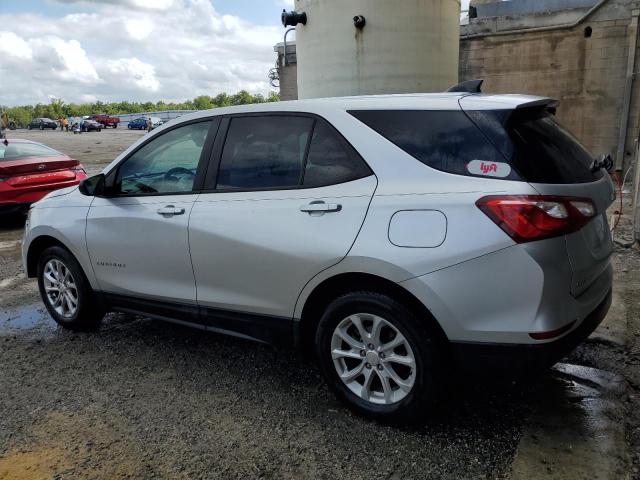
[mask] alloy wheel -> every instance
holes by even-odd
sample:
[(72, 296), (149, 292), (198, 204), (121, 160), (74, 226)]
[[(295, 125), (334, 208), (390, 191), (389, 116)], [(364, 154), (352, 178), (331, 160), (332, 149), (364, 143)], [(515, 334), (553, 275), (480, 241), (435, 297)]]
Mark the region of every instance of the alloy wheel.
[(336, 372), (346, 387), (359, 397), (371, 403), (387, 405), (399, 402), (411, 392), (416, 380), (416, 360), (408, 340), (393, 324), (379, 316), (366, 313), (357, 313), (344, 318), (335, 329), (331, 341), (331, 354)]
[(57, 259), (51, 259), (45, 264), (43, 275), (43, 283), (47, 299), (55, 311), (64, 318), (72, 318), (76, 313), (78, 309), (78, 292), (76, 284), (70, 269), (61, 261)]

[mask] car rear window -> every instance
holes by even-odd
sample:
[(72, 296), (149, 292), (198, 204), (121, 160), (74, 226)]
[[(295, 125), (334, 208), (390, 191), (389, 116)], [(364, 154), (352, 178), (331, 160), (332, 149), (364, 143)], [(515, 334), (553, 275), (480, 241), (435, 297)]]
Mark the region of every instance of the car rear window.
[[(475, 176), (467, 167), (472, 162), (505, 162), (504, 158), (497, 149), (463, 111), (391, 110), (377, 111), (367, 110), (349, 111), (349, 113), (412, 156), (432, 168), (454, 174)], [(517, 172), (512, 170), (501, 178), (512, 179), (519, 179)]]
[(541, 109), (516, 111), (506, 123), (506, 128), (511, 144), (505, 154), (509, 155), (513, 167), (518, 170), (523, 178), (532, 183), (551, 183), (558, 184), (585, 183), (594, 181), (601, 177), (604, 171), (592, 172), (591, 167), (594, 157), (569, 131), (559, 124), (553, 115)]
[(31, 157), (49, 157), (62, 155), (59, 152), (46, 146), (38, 144), (28, 143), (9, 142), (9, 145), (0, 144), (0, 161), (3, 160), (8, 161)]
[[(378, 111), (366, 110), (348, 112), (387, 139), (423, 163), (438, 170), (461, 175), (499, 178), (509, 180), (518, 180), (536, 183), (550, 183), (559, 184), (591, 182), (601, 177), (602, 173), (592, 173), (590, 168), (593, 158), (586, 148), (545, 109), (539, 107), (534, 109), (483, 111), (464, 111), (390, 110)], [(497, 171), (488, 170), (494, 162), (498, 166)]]

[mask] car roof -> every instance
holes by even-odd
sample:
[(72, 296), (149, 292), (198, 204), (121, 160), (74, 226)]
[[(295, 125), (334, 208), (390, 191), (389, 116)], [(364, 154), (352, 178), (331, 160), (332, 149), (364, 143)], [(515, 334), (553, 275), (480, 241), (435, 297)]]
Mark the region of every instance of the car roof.
[(539, 96), (512, 94), (480, 94), (458, 93), (416, 93), (410, 94), (371, 95), (312, 99), (261, 103), (219, 108), (200, 111), (181, 116), (179, 122), (214, 115), (269, 112), (297, 112), (320, 113), (332, 110), (459, 110), (461, 101), (465, 101), (465, 109), (484, 110), (510, 110), (527, 105), (535, 105), (555, 102), (553, 99)]

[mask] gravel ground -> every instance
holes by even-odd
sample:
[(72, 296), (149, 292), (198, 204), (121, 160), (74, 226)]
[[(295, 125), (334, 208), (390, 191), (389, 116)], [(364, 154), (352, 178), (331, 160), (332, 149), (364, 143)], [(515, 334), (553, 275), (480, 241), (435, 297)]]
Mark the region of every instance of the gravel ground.
[(0, 476), (28, 462), (43, 478), (56, 471), (64, 478), (164, 477), (203, 478), (283, 477), (288, 478), (494, 478), (506, 475), (519, 438), (526, 404), (523, 391), (516, 388), (485, 394), (480, 387), (462, 388), (437, 420), (407, 430), (383, 426), (353, 416), (330, 395), (315, 368), (294, 354), (247, 342), (135, 317), (110, 315), (99, 332), (91, 334), (72, 333), (55, 328), (39, 304), (3, 314), (13, 329), (5, 328), (0, 340), (0, 456)]
[[(97, 333), (81, 334), (58, 329), (41, 305), (34, 280), (25, 279), (19, 256), (23, 224), (22, 218), (0, 219), (0, 480), (20, 478), (233, 478), (258, 477), (311, 478), (506, 478), (531, 408), (532, 392), (549, 382), (526, 386), (465, 383), (452, 390), (449, 402), (428, 423), (404, 429), (380, 425), (351, 415), (327, 390), (316, 368), (294, 353), (223, 336), (204, 333), (140, 317), (110, 314)], [(640, 289), (640, 254), (621, 247), (616, 250), (618, 270), (628, 269), (620, 292), (627, 308), (629, 348), (602, 342), (587, 342), (570, 357), (572, 362), (619, 372), (639, 390), (640, 334), (638, 296)], [(14, 138), (28, 138), (48, 144), (82, 161), (89, 172), (94, 174), (143, 133), (119, 129), (79, 135), (56, 132), (13, 132)], [(640, 407), (637, 394), (628, 398), (628, 438), (634, 457), (635, 479), (640, 462)]]

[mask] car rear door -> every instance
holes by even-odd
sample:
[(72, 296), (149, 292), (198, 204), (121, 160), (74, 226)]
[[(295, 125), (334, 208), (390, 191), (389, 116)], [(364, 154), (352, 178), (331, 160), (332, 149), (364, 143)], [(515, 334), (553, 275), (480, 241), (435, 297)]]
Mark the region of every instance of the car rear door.
[(105, 198), (95, 197), (87, 217), (86, 238), (89, 254), (101, 291), (117, 295), (177, 303), (196, 304), (195, 282), (189, 253), (188, 234), (189, 216), (204, 176), (203, 172), (210, 155), (212, 138), (215, 134), (219, 120), (204, 119), (177, 126), (153, 137), (134, 151), (107, 175), (108, 183), (113, 183), (113, 193)]
[[(324, 120), (308, 115), (282, 114), (231, 116), (223, 120), (206, 182), (206, 189), (195, 202), (189, 227), (191, 254), (197, 286), (197, 299), (204, 312), (220, 321), (219, 310), (258, 314), (271, 327), (289, 327), (282, 319), (291, 319), (297, 297), (305, 284), (319, 272), (337, 263), (347, 255), (363, 222), (377, 182), (369, 167), (339, 133)], [(260, 339), (261, 329), (246, 323), (250, 317), (228, 317), (222, 329), (238, 331)]]

